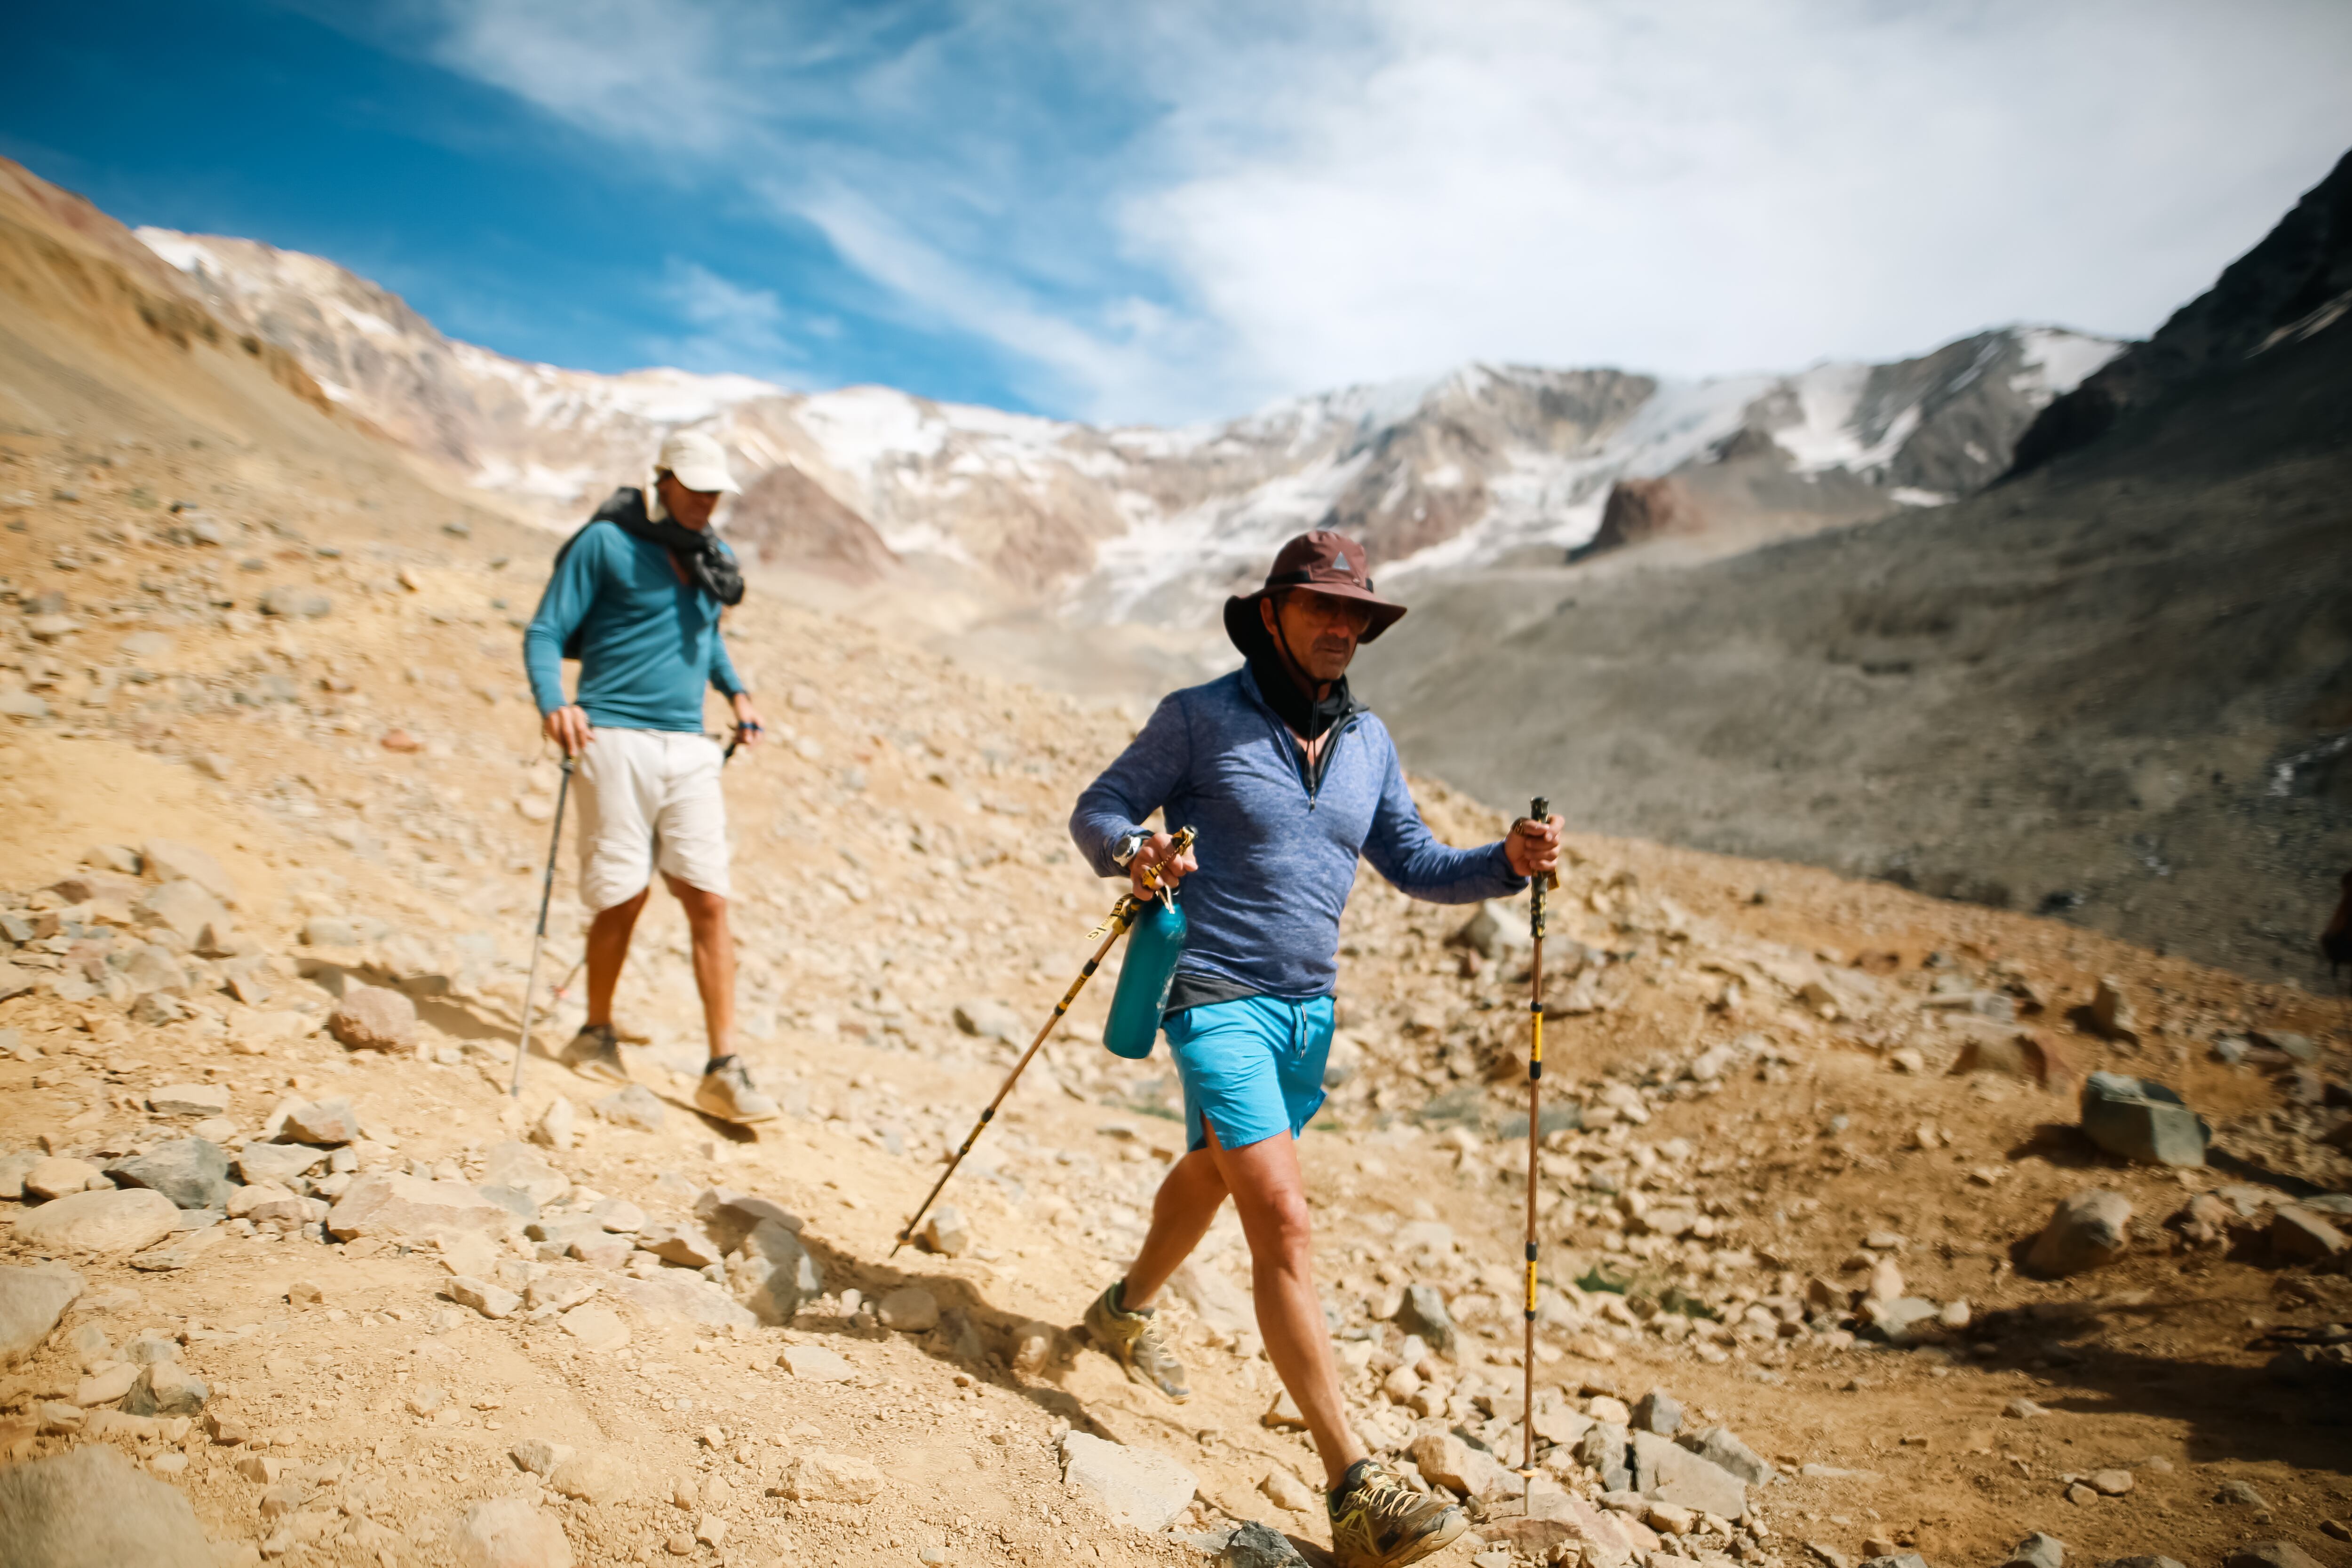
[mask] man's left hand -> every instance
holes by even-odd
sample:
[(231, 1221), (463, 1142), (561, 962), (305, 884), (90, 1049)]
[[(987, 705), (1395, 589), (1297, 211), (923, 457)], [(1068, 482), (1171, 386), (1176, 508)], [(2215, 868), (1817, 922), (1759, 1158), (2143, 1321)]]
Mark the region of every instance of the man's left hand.
[(731, 699), (739, 743), (747, 748), (758, 745), (762, 738), (764, 731), (759, 713), (749, 693), (738, 693)]
[(1552, 872), (1557, 869), (1562, 840), (1563, 819), (1555, 813), (1540, 822), (1524, 817), (1516, 822), (1504, 842), (1507, 858), (1515, 875), (1525, 879)]

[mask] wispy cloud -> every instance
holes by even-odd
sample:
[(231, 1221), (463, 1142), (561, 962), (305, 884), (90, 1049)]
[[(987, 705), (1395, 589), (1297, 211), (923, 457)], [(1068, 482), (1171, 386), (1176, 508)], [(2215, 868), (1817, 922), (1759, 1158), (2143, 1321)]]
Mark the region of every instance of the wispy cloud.
[[(2332, 0), (2085, 0), (2062, 6), (2008, 0), (1944, 7), (1815, 0), (1761, 7), (1738, 0), (1322, 0), (1277, 12), (1217, 5), (1104, 9), (1068, 0), (982, 5), (952, 0), (852, 7), (595, 0), (441, 0), (434, 58), (700, 188), (822, 234), (885, 316), (989, 345), (1036, 403), (1096, 417), (1193, 417), (1313, 387), (1428, 371), (1474, 357), (1704, 373), (1919, 350), (1985, 324), (2023, 318), (2145, 332), (2261, 233), (2352, 139), (2352, 9)], [(731, 339), (789, 353), (789, 334), (772, 281), (716, 279), (737, 319), (681, 340), (717, 353)], [(756, 337), (761, 290), (776, 312)]]
[[(697, 372), (747, 374), (792, 386), (806, 383), (808, 358), (790, 331), (786, 309), (775, 289), (745, 286), (730, 280), (689, 259), (671, 258), (658, 291), (686, 326), (681, 334), (648, 338), (644, 346), (650, 360)], [(821, 317), (797, 326), (809, 337), (830, 337), (835, 324)]]

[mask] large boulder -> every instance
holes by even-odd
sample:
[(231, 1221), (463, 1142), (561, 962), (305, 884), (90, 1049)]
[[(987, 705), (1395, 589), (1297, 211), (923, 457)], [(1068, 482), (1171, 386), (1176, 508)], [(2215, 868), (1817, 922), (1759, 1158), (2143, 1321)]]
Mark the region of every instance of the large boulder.
[(187, 1500), (173, 1487), (142, 1474), (112, 1446), (100, 1442), (0, 1469), (0, 1563), (20, 1568), (215, 1568), (214, 1552)]
[(0, 1265), (0, 1365), (14, 1364), (39, 1347), (52, 1331), (65, 1310), (79, 1296), (84, 1287), (80, 1274), (59, 1264), (31, 1266)]
[(1061, 1449), (1064, 1480), (1116, 1522), (1155, 1534), (1167, 1529), (1192, 1500), (1198, 1487), (1197, 1478), (1176, 1460), (1155, 1450), (1117, 1444), (1074, 1430), (1063, 1436)]
[(2086, 1079), (2080, 1100), (2082, 1131), (2100, 1148), (2125, 1160), (2179, 1167), (2202, 1167), (2210, 1129), (2169, 1089), (2155, 1081), (2106, 1072), (2094, 1072)]
[(221, 1207), (235, 1187), (228, 1175), (228, 1160), (225, 1151), (208, 1140), (192, 1137), (157, 1144), (145, 1154), (113, 1163), (107, 1171), (118, 1184), (158, 1192), (180, 1208), (192, 1210)]
[(2118, 1258), (2128, 1247), (2132, 1204), (2120, 1194), (2095, 1188), (2075, 1193), (2057, 1205), (2049, 1222), (2032, 1244), (2025, 1259), (2028, 1270), (2049, 1279), (2098, 1268)]
[(172, 1200), (156, 1192), (135, 1188), (79, 1193), (49, 1202), (17, 1217), (14, 1229), (18, 1242), (37, 1250), (114, 1254), (134, 1252), (163, 1238), (173, 1231), (178, 1210)]

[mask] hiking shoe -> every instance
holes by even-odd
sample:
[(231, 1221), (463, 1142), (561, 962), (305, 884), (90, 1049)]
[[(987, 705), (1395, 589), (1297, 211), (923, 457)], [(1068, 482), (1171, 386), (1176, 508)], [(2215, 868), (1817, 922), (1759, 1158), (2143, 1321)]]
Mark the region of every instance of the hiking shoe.
[(1379, 1461), (1368, 1458), (1352, 1465), (1340, 1487), (1328, 1493), (1327, 1502), (1335, 1558), (1342, 1568), (1401, 1568), (1443, 1549), (1463, 1531), (1468, 1520), (1463, 1508), (1444, 1499), (1415, 1492)]
[(695, 1091), (694, 1103), (701, 1110), (719, 1120), (736, 1124), (746, 1124), (773, 1120), (780, 1112), (775, 1101), (757, 1089), (739, 1058), (731, 1055), (708, 1068)]
[(1188, 1373), (1163, 1339), (1153, 1310), (1129, 1310), (1123, 1306), (1124, 1279), (1106, 1289), (1087, 1309), (1083, 1322), (1097, 1346), (1119, 1360), (1132, 1381), (1150, 1384), (1173, 1402), (1181, 1404), (1190, 1397)]
[(611, 1024), (585, 1024), (560, 1054), (560, 1062), (583, 1076), (620, 1084), (631, 1082), (631, 1077), (620, 1055), (615, 1030)]

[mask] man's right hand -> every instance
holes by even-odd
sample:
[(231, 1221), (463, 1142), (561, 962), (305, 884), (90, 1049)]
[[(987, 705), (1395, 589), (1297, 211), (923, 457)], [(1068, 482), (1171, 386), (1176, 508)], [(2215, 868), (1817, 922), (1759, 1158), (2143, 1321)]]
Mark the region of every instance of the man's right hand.
[(1129, 866), (1133, 892), (1138, 899), (1153, 897), (1160, 887), (1176, 888), (1184, 877), (1198, 868), (1196, 858), (1189, 851), (1171, 857), (1174, 842), (1171, 834), (1157, 833), (1139, 847)]
[(547, 738), (558, 744), (568, 757), (577, 757), (586, 747), (593, 737), (589, 718), (583, 707), (568, 705), (550, 711), (543, 718), (543, 731)]

